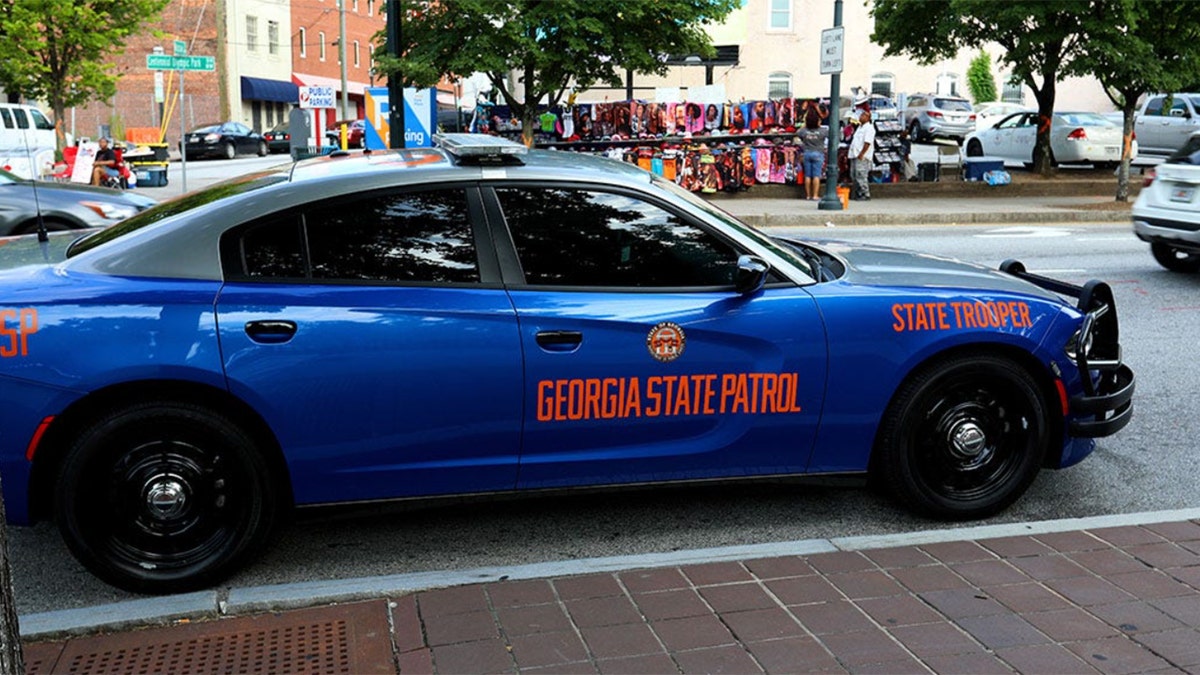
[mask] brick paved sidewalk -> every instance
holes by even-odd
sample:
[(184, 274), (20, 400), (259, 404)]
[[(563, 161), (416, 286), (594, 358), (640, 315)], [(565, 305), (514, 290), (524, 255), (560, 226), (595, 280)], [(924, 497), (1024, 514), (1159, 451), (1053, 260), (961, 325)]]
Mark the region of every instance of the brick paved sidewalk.
[(1196, 671), (1200, 662), (1200, 527), (1195, 520), (933, 544), (482, 584), (426, 591), (402, 597), (26, 645), (29, 673), (171, 672), (408, 673), (755, 673), (759, 672), (944, 673), (1144, 673)]

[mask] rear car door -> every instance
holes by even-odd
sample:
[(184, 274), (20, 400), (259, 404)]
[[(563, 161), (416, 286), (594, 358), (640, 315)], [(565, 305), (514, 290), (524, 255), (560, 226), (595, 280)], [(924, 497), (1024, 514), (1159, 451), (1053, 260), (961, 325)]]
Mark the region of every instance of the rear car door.
[(588, 187), (496, 186), (490, 220), (519, 322), (526, 369), (524, 430), (519, 487), (530, 488), (796, 473), (805, 471), (820, 416), (826, 369), (825, 330), (810, 294), (779, 276), (762, 291), (743, 296), (732, 289), (738, 256), (746, 252), (716, 231), (645, 195)]
[(515, 483), (522, 407), (522, 358), (515, 313), (499, 281), (493, 252), (478, 245), (479, 202), (476, 188), (461, 186), (372, 192), (314, 203), (232, 229), (221, 242), (227, 280), (217, 304), (222, 354), (231, 391), (259, 411), (283, 447), (298, 504), (513, 489)]

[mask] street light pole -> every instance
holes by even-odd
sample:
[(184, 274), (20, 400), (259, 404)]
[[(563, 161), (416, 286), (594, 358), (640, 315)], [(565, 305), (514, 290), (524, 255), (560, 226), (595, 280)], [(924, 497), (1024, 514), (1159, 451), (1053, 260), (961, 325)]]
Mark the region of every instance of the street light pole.
[(348, 110), (347, 72), (346, 53), (346, 21), (345, 0), (338, 0), (339, 18), (339, 39), (338, 44), (340, 68), (341, 102), (341, 112), (340, 119), (351, 119)]
[[(826, 168), (825, 194), (818, 204), (818, 210), (842, 210), (842, 204), (837, 195), (838, 163), (837, 155), (840, 132), (838, 121), (840, 116), (840, 70), (831, 74), (830, 113), (829, 117)], [(842, 26), (842, 0), (834, 0), (834, 29)]]

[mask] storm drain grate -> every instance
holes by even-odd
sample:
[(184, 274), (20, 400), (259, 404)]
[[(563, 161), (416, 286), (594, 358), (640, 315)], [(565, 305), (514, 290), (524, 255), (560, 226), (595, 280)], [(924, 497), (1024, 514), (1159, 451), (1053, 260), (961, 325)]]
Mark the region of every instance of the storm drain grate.
[(229, 618), (70, 639), (60, 642), (27, 645), (29, 672), (84, 675), (142, 675), (208, 673), (217, 674), (271, 674), (324, 675), (396, 672), (393, 659), (386, 601), (372, 601), (253, 616)]
[(68, 663), (61, 664), (55, 671), (76, 674), (103, 673), (133, 675), (168, 673), (266, 673), (331, 674), (352, 672), (347, 637), (347, 626), (343, 620), (277, 629), (240, 632), (220, 637), (192, 639), (75, 655)]

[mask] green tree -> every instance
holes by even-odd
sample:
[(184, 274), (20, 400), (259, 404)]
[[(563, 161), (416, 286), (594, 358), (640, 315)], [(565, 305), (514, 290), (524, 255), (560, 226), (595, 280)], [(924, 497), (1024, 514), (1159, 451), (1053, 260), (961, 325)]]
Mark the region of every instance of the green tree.
[(991, 68), (991, 56), (984, 50), (980, 50), (979, 54), (970, 62), (967, 72), (967, 88), (972, 98), (975, 103), (989, 102), (998, 100), (996, 83)]
[[(400, 0), (402, 21), (399, 60), (392, 58), (390, 48), (376, 50), (380, 71), (402, 78), (405, 86), (426, 87), (435, 85), (442, 78), (483, 72), (523, 126), (526, 144), (532, 143), (535, 116), (540, 105), (556, 106), (570, 87), (585, 89), (601, 81), (617, 87), (626, 68), (640, 74), (664, 74), (668, 68), (663, 59), (668, 55), (711, 55), (714, 50), (702, 24), (721, 20), (740, 5), (740, 0), (665, 0), (630, 2), (623, 0), (439, 0), (435, 2)], [(509, 80), (510, 73), (516, 73), (515, 82)]]
[(8, 93), (48, 102), (55, 118), (60, 150), (63, 144), (62, 118), (67, 108), (94, 100), (105, 100), (115, 94), (118, 76), (110, 57), (123, 52), (126, 38), (142, 30), (145, 24), (156, 21), (169, 0), (10, 0), (0, 4), (0, 50), (0, 83)]
[(1005, 50), (999, 59), (1011, 67), (1013, 75), (1034, 92), (1041, 120), (1032, 159), (1036, 170), (1046, 176), (1052, 171), (1053, 163), (1049, 141), (1058, 78), (1078, 55), (1091, 34), (1109, 30), (1116, 14), (1113, 7), (1125, 4), (1126, 0), (1010, 0), (1006, 2), (991, 0), (875, 0), (872, 11), (875, 21), (874, 41), (884, 47), (886, 56), (908, 55), (921, 63), (930, 64), (956, 55), (961, 48), (978, 48), (988, 43), (997, 43)]
[(1102, 33), (1093, 34), (1083, 47), (1081, 55), (1072, 62), (1071, 71), (1076, 74), (1094, 76), (1105, 88), (1105, 92), (1123, 115), (1123, 151), (1118, 175), (1116, 201), (1129, 201), (1129, 169), (1135, 113), (1139, 97), (1150, 92), (1191, 91), (1196, 72), (1200, 72), (1200, 4), (1170, 0), (1131, 0), (1121, 8), (1124, 18)]

